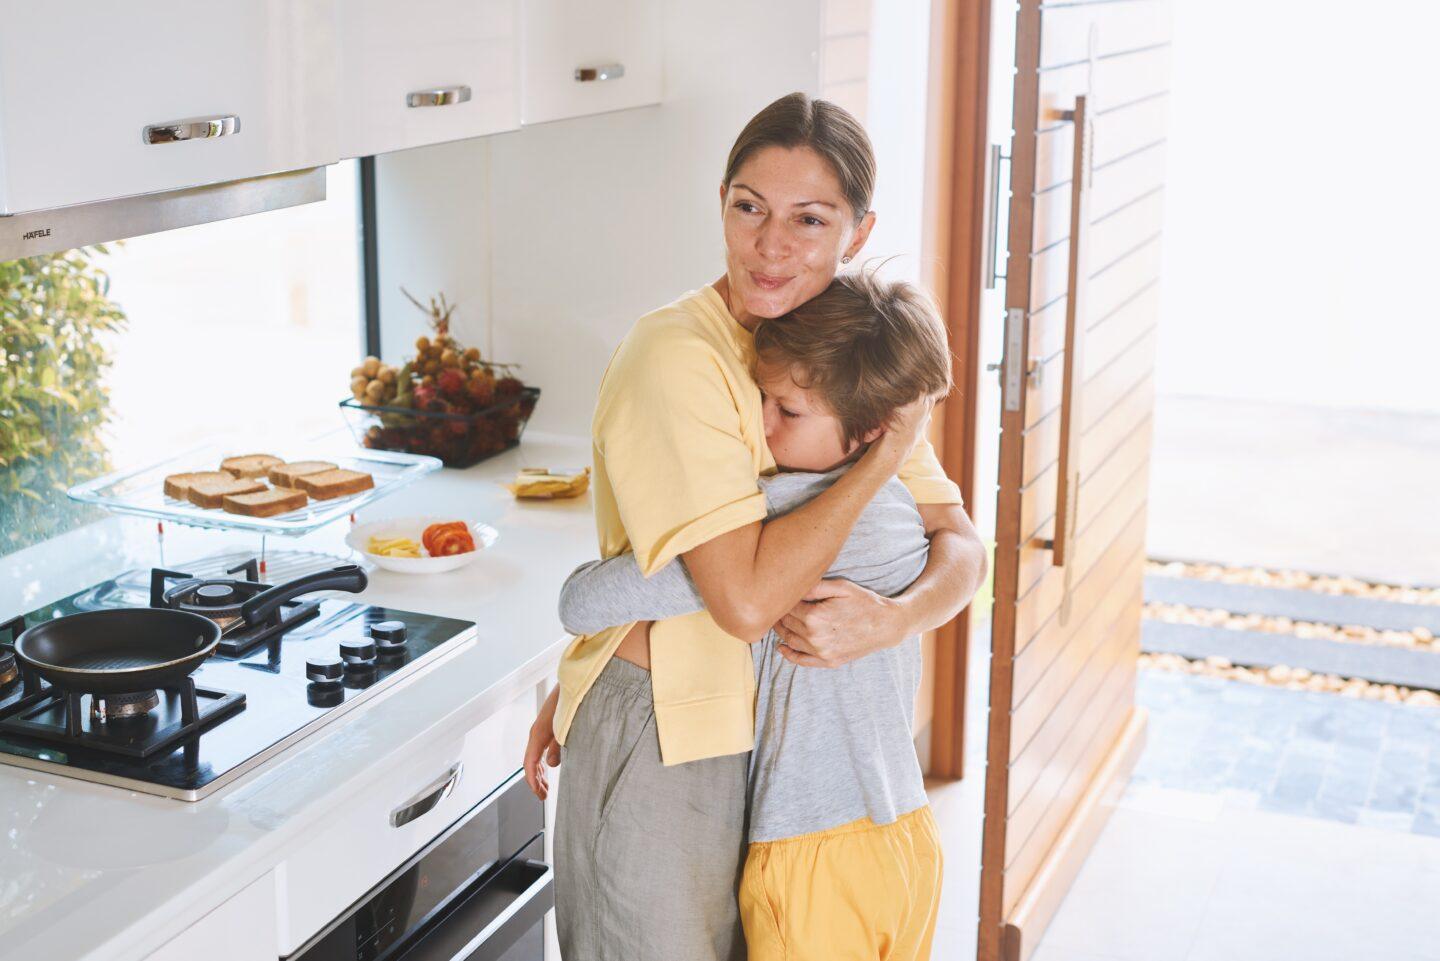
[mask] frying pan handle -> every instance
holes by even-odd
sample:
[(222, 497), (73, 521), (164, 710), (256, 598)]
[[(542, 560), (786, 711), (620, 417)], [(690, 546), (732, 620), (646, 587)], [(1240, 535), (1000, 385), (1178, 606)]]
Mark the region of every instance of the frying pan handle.
[(336, 590), (359, 593), (368, 586), (368, 578), (364, 570), (357, 565), (344, 565), (330, 570), (316, 572), (270, 588), (250, 598), (240, 607), (240, 615), (248, 625), (254, 626), (265, 622), (286, 602), (298, 596), (318, 590)]

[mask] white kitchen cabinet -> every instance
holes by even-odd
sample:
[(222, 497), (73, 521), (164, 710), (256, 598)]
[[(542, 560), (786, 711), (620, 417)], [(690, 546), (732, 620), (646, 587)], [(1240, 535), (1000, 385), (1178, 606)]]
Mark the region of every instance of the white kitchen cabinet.
[(277, 937), (274, 874), (267, 873), (195, 923), (148, 957), (144, 961), (195, 961), (202, 958), (206, 961), (274, 961), (277, 955)]
[(522, 123), (532, 124), (656, 103), (662, 98), (662, 0), (523, 0), (523, 44)]
[(232, 180), (337, 161), (335, 0), (229, 0), (223, 3), (195, 3), (191, 0), (0, 0), (0, 215)]
[(340, 7), (340, 152), (347, 159), (516, 129), (520, 120), (518, 0), (342, 0)]
[(368, 787), (351, 796), (317, 830), (292, 849), (276, 873), (281, 956), (291, 954), (404, 861), (411, 857), (466, 811), (495, 790), (518, 770), (535, 714), (535, 694), (529, 688), (477, 726), (451, 739), (430, 739), (408, 756), (391, 763)]

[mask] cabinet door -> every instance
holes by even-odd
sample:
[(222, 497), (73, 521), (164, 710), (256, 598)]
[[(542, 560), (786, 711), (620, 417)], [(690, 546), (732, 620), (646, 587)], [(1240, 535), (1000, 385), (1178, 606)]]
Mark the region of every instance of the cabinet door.
[(518, 17), (515, 0), (344, 0), (340, 9), (341, 105), (340, 150), (343, 157), (358, 157), (514, 129), (519, 126)]
[(661, 100), (661, 73), (662, 9), (660, 0), (524, 0), (523, 123), (530, 124), (656, 103)]
[(0, 0), (0, 195), (0, 215), (226, 181), (336, 161), (334, 0), (229, 0), (223, 3), (195, 3), (191, 0)]

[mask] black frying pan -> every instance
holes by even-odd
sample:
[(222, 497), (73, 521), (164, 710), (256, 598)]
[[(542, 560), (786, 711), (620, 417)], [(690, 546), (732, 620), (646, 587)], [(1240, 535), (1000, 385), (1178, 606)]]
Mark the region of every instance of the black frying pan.
[(58, 689), (97, 694), (130, 693), (177, 685), (216, 649), (222, 633), (219, 625), (204, 616), (186, 611), (152, 608), (125, 608), (80, 613), (50, 620), (25, 630), (15, 642), (15, 652), (20, 661)]

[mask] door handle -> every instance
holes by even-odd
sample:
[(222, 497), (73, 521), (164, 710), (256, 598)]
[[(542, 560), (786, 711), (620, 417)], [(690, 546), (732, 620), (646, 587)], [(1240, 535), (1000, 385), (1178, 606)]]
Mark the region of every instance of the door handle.
[(471, 88), (465, 84), (456, 86), (416, 91), (407, 94), (406, 103), (407, 108), (445, 106), (468, 102), (472, 96)]
[(623, 78), (625, 74), (625, 68), (623, 64), (616, 63), (593, 67), (579, 67), (574, 72), (574, 81), (579, 82), (600, 82)]
[(392, 811), (388, 821), (392, 827), (398, 828), (426, 814), (449, 796), (463, 775), (464, 767), (463, 762), (458, 762), (453, 765), (437, 780), (424, 788), (415, 796)]
[(1052, 550), (1052, 564), (1064, 567), (1074, 551), (1078, 513), (1079, 469), (1079, 391), (1084, 388), (1081, 382), (1085, 316), (1084, 308), (1088, 277), (1086, 251), (1088, 236), (1088, 199), (1091, 176), (1092, 126), (1086, 94), (1076, 97), (1074, 110), (1066, 113), (1073, 125), (1073, 140), (1068, 277), (1060, 419), (1060, 442), (1056, 506), (1053, 539), (1045, 544)]
[(213, 117), (192, 119), (145, 126), (142, 131), (142, 142), (151, 145), (162, 144), (201, 139), (212, 139), (231, 135), (240, 132), (240, 118), (233, 114)]
[(1002, 149), (1000, 144), (990, 144), (988, 161), (986, 221), (985, 225), (986, 241), (984, 260), (985, 289), (994, 289), (998, 278), (997, 272), (999, 239), (998, 234), (1000, 187), (1000, 167), (1002, 160)]

